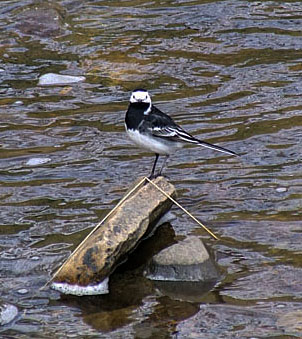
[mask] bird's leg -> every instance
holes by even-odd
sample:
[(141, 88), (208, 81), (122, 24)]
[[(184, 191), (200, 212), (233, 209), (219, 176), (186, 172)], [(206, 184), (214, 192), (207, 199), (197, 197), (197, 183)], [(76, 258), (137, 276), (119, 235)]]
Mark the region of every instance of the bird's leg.
[(162, 173), (163, 168), (164, 168), (167, 161), (169, 157), (169, 155), (166, 155), (160, 170), (158, 174), (159, 177)]
[(156, 166), (159, 156), (160, 155), (156, 153), (155, 155), (155, 159), (151, 173), (149, 177), (149, 179), (153, 179), (155, 177), (154, 174)]

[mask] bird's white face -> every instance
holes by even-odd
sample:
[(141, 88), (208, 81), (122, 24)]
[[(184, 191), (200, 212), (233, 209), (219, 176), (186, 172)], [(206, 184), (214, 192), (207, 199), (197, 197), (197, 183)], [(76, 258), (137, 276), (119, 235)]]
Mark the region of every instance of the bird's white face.
[(151, 104), (151, 98), (148, 92), (144, 90), (135, 90), (137, 91), (133, 91), (130, 98), (130, 103), (137, 103), (139, 102)]

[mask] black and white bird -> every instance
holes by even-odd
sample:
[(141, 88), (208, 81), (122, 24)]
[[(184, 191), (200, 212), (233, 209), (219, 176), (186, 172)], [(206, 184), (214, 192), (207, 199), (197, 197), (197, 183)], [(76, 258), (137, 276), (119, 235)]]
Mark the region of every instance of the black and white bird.
[(197, 139), (188, 133), (173, 121), (171, 117), (162, 112), (152, 104), (150, 94), (144, 89), (137, 89), (132, 92), (127, 112), (125, 118), (125, 126), (127, 134), (134, 143), (143, 148), (155, 153), (156, 157), (151, 172), (150, 178), (154, 177), (155, 169), (159, 155), (165, 155), (166, 157), (158, 174), (160, 175), (169, 156), (174, 153), (177, 149), (182, 148), (186, 143), (190, 143), (205, 147), (232, 155), (237, 155), (236, 153), (225, 148), (202, 141)]

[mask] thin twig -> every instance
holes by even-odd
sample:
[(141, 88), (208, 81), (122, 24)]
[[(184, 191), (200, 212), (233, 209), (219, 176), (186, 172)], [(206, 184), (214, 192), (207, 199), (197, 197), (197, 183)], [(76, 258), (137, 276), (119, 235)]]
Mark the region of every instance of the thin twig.
[(219, 238), (211, 231), (197, 219), (189, 212), (174, 199), (163, 190), (156, 184), (147, 177), (144, 178), (155, 187), (163, 194), (168, 198), (181, 209), (188, 215), (198, 224), (210, 234), (215, 240), (219, 240)]

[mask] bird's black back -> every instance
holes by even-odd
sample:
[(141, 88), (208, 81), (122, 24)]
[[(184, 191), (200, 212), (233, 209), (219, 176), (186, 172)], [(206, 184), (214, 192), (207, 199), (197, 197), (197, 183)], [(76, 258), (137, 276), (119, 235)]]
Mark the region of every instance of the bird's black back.
[(152, 106), (151, 113), (146, 116), (145, 119), (146, 121), (150, 121), (154, 127), (159, 127), (161, 128), (167, 126), (167, 125), (172, 126), (177, 126), (176, 124), (171, 117), (161, 111), (156, 107), (153, 104)]
[(143, 113), (148, 109), (149, 105), (148, 103), (137, 103), (130, 103), (125, 117), (125, 122), (128, 129), (136, 129), (142, 126), (141, 122), (144, 121), (145, 127), (149, 126), (162, 128), (168, 125), (178, 127), (171, 117), (162, 112), (156, 107), (153, 105), (151, 106), (151, 110), (147, 115)]

